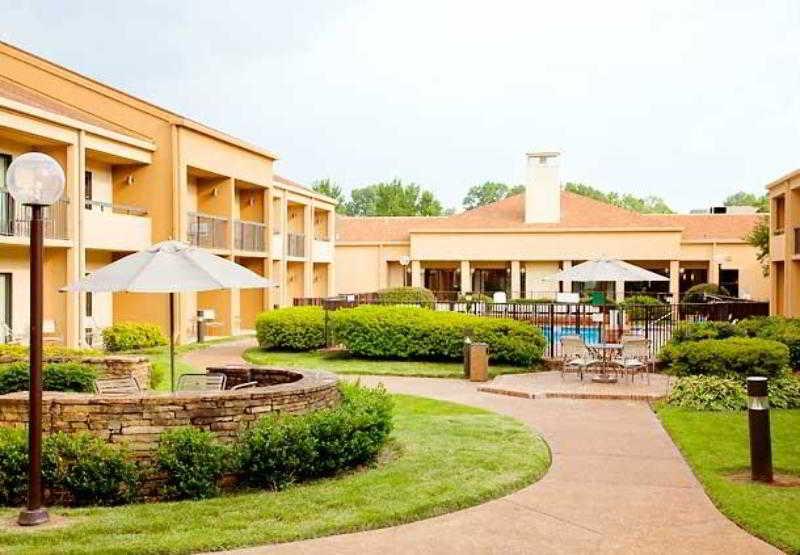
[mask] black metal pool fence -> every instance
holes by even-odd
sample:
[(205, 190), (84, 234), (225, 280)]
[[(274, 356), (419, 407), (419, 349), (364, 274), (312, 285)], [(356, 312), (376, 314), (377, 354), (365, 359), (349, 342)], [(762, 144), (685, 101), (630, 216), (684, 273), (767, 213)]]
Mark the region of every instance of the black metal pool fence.
[(437, 301), (430, 302), (388, 303), (380, 301), (371, 294), (326, 298), (299, 298), (294, 301), (295, 306), (322, 306), (325, 311), (325, 333), (327, 338), (331, 339), (329, 312), (344, 308), (350, 308), (367, 304), (420, 306), (434, 310), (467, 313), (489, 318), (509, 318), (530, 323), (541, 328), (547, 340), (546, 356), (553, 358), (559, 357), (561, 346), (560, 338), (566, 335), (579, 335), (588, 343), (617, 342), (623, 334), (638, 335), (650, 340), (651, 351), (654, 356), (671, 337), (674, 328), (682, 322), (725, 321), (734, 322), (748, 317), (769, 315), (769, 306), (768, 302), (750, 301), (728, 301), (724, 302), (624, 305), (594, 305), (582, 303), (475, 302)]

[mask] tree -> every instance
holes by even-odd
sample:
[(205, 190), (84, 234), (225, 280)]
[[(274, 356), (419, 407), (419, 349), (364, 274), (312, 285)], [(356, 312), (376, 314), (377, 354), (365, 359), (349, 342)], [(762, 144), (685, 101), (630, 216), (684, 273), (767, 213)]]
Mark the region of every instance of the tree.
[(639, 197), (629, 194), (620, 195), (614, 192), (604, 192), (594, 187), (585, 184), (568, 182), (565, 186), (565, 190), (609, 204), (640, 213), (674, 213), (671, 209), (661, 197), (653, 196)]
[(770, 240), (769, 217), (761, 217), (750, 232), (745, 236), (745, 240), (752, 246), (756, 248), (756, 257), (762, 267), (763, 276), (769, 276), (769, 244)]
[(312, 190), (319, 193), (330, 197), (336, 200), (337, 204), (335, 209), (337, 213), (345, 213), (345, 197), (340, 186), (331, 181), (328, 177), (323, 179), (317, 180), (312, 183)]
[(525, 186), (523, 185), (509, 186), (506, 184), (498, 182), (487, 181), (480, 185), (472, 186), (463, 200), (462, 204), (465, 210), (469, 210), (499, 201), (510, 196), (524, 192)]
[(424, 190), (414, 183), (404, 184), (400, 179), (395, 179), (389, 182), (382, 182), (351, 190), (351, 200), (346, 203), (346, 214), (353, 216), (437, 216), (441, 215), (443, 210), (441, 204), (430, 191)]
[(765, 213), (769, 212), (769, 203), (767, 194), (761, 195), (741, 191), (727, 197), (724, 202), (724, 206), (752, 206), (756, 207), (759, 213)]

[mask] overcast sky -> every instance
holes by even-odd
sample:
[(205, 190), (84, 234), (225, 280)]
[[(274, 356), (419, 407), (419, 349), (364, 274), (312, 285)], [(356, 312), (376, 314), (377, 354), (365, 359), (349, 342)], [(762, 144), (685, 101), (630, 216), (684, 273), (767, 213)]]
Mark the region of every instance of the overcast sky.
[(543, 1), (310, 1), (58, 1), (2, 1), (1, 39), (278, 153), (278, 172), (305, 182), (328, 176), (348, 189), (399, 176), (432, 189), (446, 206), (459, 206), (468, 186), (488, 180), (522, 183), (525, 151), (558, 148), (562, 154), (562, 181), (581, 181), (607, 190), (660, 195), (679, 211), (714, 204), (738, 189), (761, 193), (766, 182), (800, 165), (800, 4), (797, 0)]

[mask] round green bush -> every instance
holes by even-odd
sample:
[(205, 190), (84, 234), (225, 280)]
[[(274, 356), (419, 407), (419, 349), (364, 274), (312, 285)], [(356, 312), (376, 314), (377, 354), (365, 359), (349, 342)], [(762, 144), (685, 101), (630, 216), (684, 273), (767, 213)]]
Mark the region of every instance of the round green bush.
[(167, 341), (158, 325), (149, 323), (131, 322), (120, 322), (104, 329), (102, 333), (105, 349), (111, 352), (115, 352), (149, 348), (165, 345)]
[(730, 293), (725, 288), (713, 283), (703, 283), (692, 286), (687, 290), (683, 299), (683, 303), (703, 303), (708, 302), (706, 295), (711, 295), (730, 296)]
[(790, 366), (795, 369), (800, 368), (800, 319), (776, 316), (768, 317), (755, 317), (744, 319), (736, 324), (737, 328), (745, 335), (749, 337), (758, 337), (778, 341), (786, 345), (790, 352)]
[(297, 481), (331, 475), (337, 472), (372, 460), (384, 445), (392, 429), (392, 400), (383, 388), (365, 388), (355, 384), (341, 384), (342, 402), (338, 407), (300, 415), (268, 415), (260, 420), (239, 438), (239, 470), (244, 481), (252, 486), (279, 489)]
[(25, 502), (27, 491), (27, 477), (28, 455), (27, 434), (26, 430), (19, 428), (0, 428), (0, 505), (9, 506), (19, 506)]
[(765, 376), (770, 377), (782, 375), (787, 367), (789, 359), (789, 350), (785, 345), (776, 341), (757, 338), (730, 337), (725, 339), (713, 339), (668, 345), (662, 350), (661, 359), (669, 365), (670, 372), (678, 376), (699, 375), (728, 376)]
[(396, 303), (400, 304), (407, 303), (420, 303), (430, 305), (435, 302), (435, 297), (432, 291), (422, 287), (415, 287), (405, 286), (403, 287), (396, 287), (379, 290), (377, 293), (378, 301), (382, 303), (389, 304)]
[(373, 305), (339, 310), (330, 315), (334, 325), (336, 340), (342, 344), (354, 355), (371, 358), (424, 359), (462, 359), (465, 332), (470, 329), (472, 341), (488, 343), (490, 360), (525, 366), (530, 366), (541, 360), (546, 342), (540, 329), (528, 323), (506, 318), (492, 318), (447, 311), (437, 311), (411, 306), (377, 306)]
[(141, 473), (137, 465), (131, 461), (130, 456), (124, 448), (87, 433), (69, 434), (59, 432), (49, 436), (44, 440), (42, 471), (44, 481), (48, 488), (65, 492), (70, 503), (77, 506), (88, 505), (115, 505), (133, 501), (138, 495)]
[(306, 306), (304, 307), (293, 307), (277, 309), (260, 314), (256, 320), (256, 333), (259, 346), (263, 349), (282, 349), (300, 351), (306, 351), (325, 347), (325, 314), (322, 308), (317, 306)]
[[(94, 366), (80, 363), (47, 363), (43, 369), (43, 390), (48, 391), (75, 392), (93, 392), (94, 381), (99, 377), (99, 373)], [(24, 391), (29, 389), (30, 372), (28, 362), (17, 362), (0, 365), (0, 394), (4, 394), (17, 391)]]
[(693, 323), (684, 322), (678, 325), (674, 328), (670, 342), (671, 344), (675, 344), (693, 341), (699, 341), (709, 339), (724, 339), (729, 337), (744, 336), (745, 334), (735, 325), (729, 322), (723, 321), (704, 321)]
[(219, 493), (218, 482), (229, 465), (229, 449), (218, 441), (213, 433), (191, 427), (184, 427), (164, 432), (160, 437), (160, 442), (155, 461), (155, 468), (166, 477), (160, 492), (163, 497), (169, 499), (199, 499), (213, 497)]
[(624, 310), (630, 321), (654, 320), (669, 314), (670, 310), (669, 306), (658, 299), (647, 295), (633, 295), (625, 298), (622, 302), (617, 305)]

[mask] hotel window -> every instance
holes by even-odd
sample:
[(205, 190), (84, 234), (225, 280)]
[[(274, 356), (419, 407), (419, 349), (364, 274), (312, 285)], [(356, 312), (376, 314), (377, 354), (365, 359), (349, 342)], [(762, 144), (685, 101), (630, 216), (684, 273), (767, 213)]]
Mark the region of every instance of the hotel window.
[(9, 341), (14, 338), (5, 336), (11, 328), (12, 329), (12, 277), (10, 273), (0, 273), (0, 324), (4, 324), (0, 328), (0, 343), (4, 343)]
[(739, 297), (739, 269), (720, 269), (719, 276), (719, 285), (727, 290), (732, 297)]
[(92, 209), (93, 188), (92, 185), (92, 171), (85, 171), (84, 187), (85, 209), (90, 210)]
[(784, 233), (785, 223), (785, 196), (781, 195), (773, 199), (772, 216), (773, 226), (773, 233), (776, 235)]

